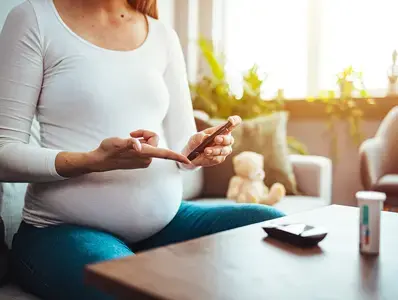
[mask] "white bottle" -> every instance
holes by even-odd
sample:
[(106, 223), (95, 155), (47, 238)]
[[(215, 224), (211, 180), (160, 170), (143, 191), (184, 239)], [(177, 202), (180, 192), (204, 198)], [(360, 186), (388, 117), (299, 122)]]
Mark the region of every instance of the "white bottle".
[(380, 234), (381, 212), (383, 209), (384, 202), (386, 199), (386, 194), (378, 192), (366, 191), (361, 191), (356, 193), (356, 198), (358, 202), (358, 206), (360, 211), (359, 222), (359, 244), (360, 252), (364, 254), (378, 254), (380, 246)]

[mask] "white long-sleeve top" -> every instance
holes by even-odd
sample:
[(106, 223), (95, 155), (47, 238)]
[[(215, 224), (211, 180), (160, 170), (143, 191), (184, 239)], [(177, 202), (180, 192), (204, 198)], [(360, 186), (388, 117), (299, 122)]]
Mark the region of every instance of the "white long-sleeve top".
[[(136, 50), (123, 52), (104, 49), (92, 44), (75, 34), (61, 19), (52, 0), (28, 0), (11, 11), (0, 35), (0, 181), (17, 182), (29, 182), (23, 214), (24, 221), (39, 227), (67, 223), (90, 226), (112, 232), (130, 241), (141, 240), (161, 230), (176, 215), (182, 196), (182, 184), (180, 171), (175, 162), (155, 158), (149, 168), (138, 170), (120, 170), (101, 173), (93, 173), (70, 179), (64, 178), (57, 174), (55, 167), (55, 158), (60, 151), (90, 151), (98, 147), (102, 140), (109, 137), (128, 137), (131, 130), (146, 129), (156, 132), (160, 137), (160, 147), (166, 147), (180, 152), (196, 130), (193, 115), (183, 55), (176, 33), (160, 21), (149, 18), (149, 31), (146, 41)], [(36, 116), (40, 124), (41, 148), (28, 145), (32, 120)]]

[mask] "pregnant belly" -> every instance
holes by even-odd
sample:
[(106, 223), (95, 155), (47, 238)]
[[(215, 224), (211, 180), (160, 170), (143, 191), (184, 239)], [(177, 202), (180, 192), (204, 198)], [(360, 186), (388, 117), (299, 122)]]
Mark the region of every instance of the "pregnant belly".
[(182, 197), (182, 184), (180, 172), (175, 164), (171, 161), (155, 160), (148, 169), (138, 170), (116, 171), (91, 174), (55, 183), (41, 184), (33, 184), (29, 187), (24, 212), (24, 218), (27, 222), (42, 226), (63, 223), (75, 224), (92, 227), (111, 232), (129, 241), (133, 242), (147, 238), (165, 227), (172, 219), (178, 210)]

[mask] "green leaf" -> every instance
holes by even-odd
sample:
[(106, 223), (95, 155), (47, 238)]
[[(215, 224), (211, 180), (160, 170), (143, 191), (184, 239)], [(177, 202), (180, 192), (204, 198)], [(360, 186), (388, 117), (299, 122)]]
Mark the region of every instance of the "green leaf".
[(363, 98), (365, 98), (369, 96), (366, 90), (360, 90), (360, 96)]
[(309, 152), (306, 146), (301, 142), (295, 138), (290, 136), (288, 136), (287, 139), (288, 146), (291, 154), (309, 155)]
[(214, 77), (222, 82), (225, 78), (224, 65), (221, 64), (218, 60), (215, 54), (214, 49), (212, 42), (211, 42), (206, 39), (202, 37), (200, 37), (198, 42), (201, 50), (202, 54), (206, 60), (211, 70)]

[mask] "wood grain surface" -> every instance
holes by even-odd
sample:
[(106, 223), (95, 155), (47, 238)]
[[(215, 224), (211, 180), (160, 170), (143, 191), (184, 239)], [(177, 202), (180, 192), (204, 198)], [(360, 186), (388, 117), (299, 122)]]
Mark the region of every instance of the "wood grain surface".
[(398, 270), (398, 213), (382, 212), (381, 247), (379, 256), (364, 256), (359, 253), (358, 222), (358, 208), (331, 205), (327, 207), (279, 219), (278, 222), (304, 222), (310, 225), (325, 226), (330, 234), (314, 249), (301, 249), (275, 241), (267, 237), (260, 224), (253, 225), (182, 243), (153, 250), (133, 256), (89, 266), (86, 270), (87, 283), (95, 286), (121, 299), (213, 300), (218, 299), (228, 300), (301, 299), (326, 299), (359, 300), (398, 299), (398, 286), (397, 282)]

